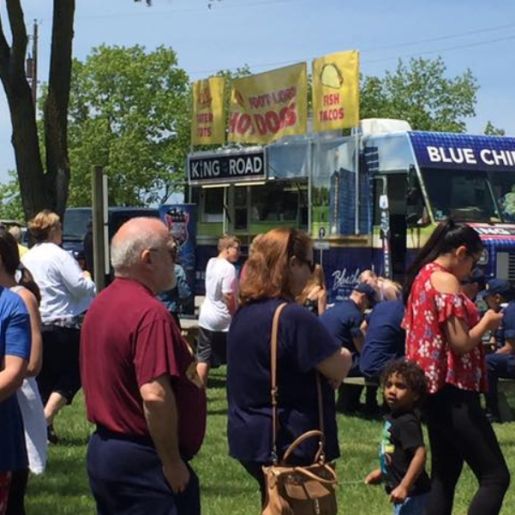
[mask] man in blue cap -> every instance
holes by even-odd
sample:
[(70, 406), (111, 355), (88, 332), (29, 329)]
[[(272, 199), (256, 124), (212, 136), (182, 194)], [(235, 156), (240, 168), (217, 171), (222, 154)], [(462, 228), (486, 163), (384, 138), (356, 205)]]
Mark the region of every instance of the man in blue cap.
[[(351, 352), (353, 360), (353, 364), (348, 376), (362, 376), (359, 367), (359, 355), (364, 342), (364, 335), (361, 328), (364, 318), (364, 312), (374, 306), (377, 300), (377, 292), (371, 285), (362, 282), (355, 287), (348, 299), (338, 303), (332, 308), (324, 312), (319, 319), (329, 332), (340, 344)], [(342, 385), (339, 392), (338, 407), (345, 412), (356, 411), (359, 407), (359, 398), (362, 388), (346, 385)]]
[[(486, 406), (489, 417), (492, 421), (501, 422), (498, 403), (498, 378), (515, 378), (515, 302), (513, 302), (513, 292), (509, 281), (498, 279), (492, 279), (487, 284), (485, 290), (479, 293), (489, 308), (498, 311), (503, 310), (503, 322), (495, 334), (495, 342), (496, 350), (486, 356), (488, 379), (488, 392), (486, 396)], [(507, 303), (506, 307), (502, 306)]]
[(463, 293), (469, 297), (474, 302), (479, 293), (486, 288), (486, 278), (483, 271), (477, 267), (473, 269), (468, 277), (460, 281)]

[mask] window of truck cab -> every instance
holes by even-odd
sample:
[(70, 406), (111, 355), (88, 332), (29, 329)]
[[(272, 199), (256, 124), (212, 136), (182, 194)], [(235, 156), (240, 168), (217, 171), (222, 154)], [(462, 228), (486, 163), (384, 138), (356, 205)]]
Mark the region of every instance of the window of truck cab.
[(511, 207), (510, 194), (515, 184), (515, 172), (508, 172), (473, 170), (453, 170), (433, 168), (422, 168), (421, 173), (430, 202), (435, 220), (439, 221), (451, 216), (456, 221), (493, 223), (505, 221), (515, 221), (515, 191), (513, 195), (513, 208)]

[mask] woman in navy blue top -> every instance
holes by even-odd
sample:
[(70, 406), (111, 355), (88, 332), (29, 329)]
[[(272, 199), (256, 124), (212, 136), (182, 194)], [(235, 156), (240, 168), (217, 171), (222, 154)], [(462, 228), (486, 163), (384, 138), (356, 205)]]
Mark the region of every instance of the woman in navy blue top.
[[(334, 390), (343, 380), (351, 365), (350, 353), (334, 340), (314, 315), (294, 301), (305, 285), (313, 269), (313, 252), (311, 239), (304, 233), (294, 229), (280, 228), (269, 231), (257, 242), (254, 250), (247, 262), (245, 278), (240, 285), (240, 307), (233, 318), (228, 336), (228, 359), (227, 386), (229, 407), (228, 420), (228, 436), (230, 455), (241, 462), (245, 469), (258, 481), (264, 502), (264, 483), (261, 465), (271, 464), (272, 430), (272, 414), (270, 396), (270, 350), (272, 319), (276, 308), (283, 302), (289, 302), (280, 317), (278, 336), (278, 363), (277, 367), (279, 428), (277, 444), (280, 458), (294, 439), (305, 432), (319, 427), (316, 381), (316, 371), (321, 372), (326, 444), (325, 450), (328, 461), (336, 459), (339, 455), (335, 414)], [(317, 447), (317, 441), (308, 441), (294, 453), (293, 462), (299, 464), (311, 464)]]

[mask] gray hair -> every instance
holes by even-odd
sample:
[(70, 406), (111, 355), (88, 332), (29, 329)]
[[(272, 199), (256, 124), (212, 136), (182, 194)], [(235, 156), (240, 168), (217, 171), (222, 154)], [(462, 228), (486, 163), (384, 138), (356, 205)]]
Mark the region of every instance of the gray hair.
[(111, 263), (116, 273), (126, 271), (139, 263), (141, 254), (145, 249), (158, 248), (163, 245), (165, 238), (162, 232), (152, 230), (148, 223), (149, 219), (144, 217), (138, 217), (130, 220), (125, 224), (130, 224), (130, 230), (127, 230), (124, 238), (119, 238), (116, 234), (111, 243)]

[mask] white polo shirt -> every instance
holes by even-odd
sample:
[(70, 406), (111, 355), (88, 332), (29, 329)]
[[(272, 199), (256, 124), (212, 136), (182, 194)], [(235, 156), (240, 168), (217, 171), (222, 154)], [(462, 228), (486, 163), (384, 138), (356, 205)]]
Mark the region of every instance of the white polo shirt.
[(84, 313), (88, 308), (96, 292), (95, 283), (89, 278), (85, 277), (77, 261), (66, 251), (54, 243), (44, 242), (35, 245), (23, 256), (22, 263), (31, 273), (41, 292), (40, 312), (43, 324), (48, 324), (58, 320), (70, 319)]

